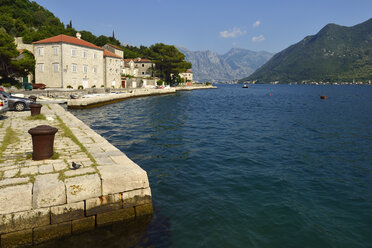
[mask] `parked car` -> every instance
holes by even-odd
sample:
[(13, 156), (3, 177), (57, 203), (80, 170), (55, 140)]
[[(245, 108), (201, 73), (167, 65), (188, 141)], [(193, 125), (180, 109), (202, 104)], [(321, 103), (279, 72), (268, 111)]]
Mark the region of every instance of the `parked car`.
[(8, 107), (8, 102), (1, 94), (0, 96), (0, 116), (1, 116), (7, 112), (9, 108)]
[(1, 91), (0, 92), (0, 96), (1, 96), (6, 99), (8, 104), (9, 110), (23, 111), (23, 110), (31, 108), (29, 107), (33, 102), (33, 100), (31, 99), (19, 97), (12, 96), (11, 94)]
[(33, 84), (32, 85), (33, 89), (45, 89), (46, 87), (46, 85), (41, 83), (36, 83), (38, 84), (35, 83)]

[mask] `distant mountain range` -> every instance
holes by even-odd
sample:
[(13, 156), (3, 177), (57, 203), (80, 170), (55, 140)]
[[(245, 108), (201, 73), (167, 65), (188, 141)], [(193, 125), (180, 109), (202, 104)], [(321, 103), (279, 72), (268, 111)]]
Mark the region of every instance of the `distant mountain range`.
[(210, 82), (229, 81), (240, 79), (249, 75), (266, 62), (273, 56), (273, 54), (265, 51), (256, 52), (245, 49), (237, 48), (233, 48), (224, 55), (218, 55), (217, 53), (210, 51), (190, 51), (182, 47), (178, 47), (178, 50), (184, 54), (187, 61), (192, 63), (192, 68), (194, 80), (201, 82), (210, 81)]
[(347, 27), (334, 24), (328, 24), (315, 35), (307, 36), (301, 41), (276, 54), (265, 64), (248, 77), (239, 81), (242, 82), (257, 80), (258, 83), (267, 83), (277, 81), (281, 83), (300, 82), (305, 80), (316, 81), (326, 81), (330, 82), (339, 81), (344, 81), (349, 82), (354, 80), (359, 81), (365, 81), (372, 80), (372, 18), (367, 21), (351, 27)]

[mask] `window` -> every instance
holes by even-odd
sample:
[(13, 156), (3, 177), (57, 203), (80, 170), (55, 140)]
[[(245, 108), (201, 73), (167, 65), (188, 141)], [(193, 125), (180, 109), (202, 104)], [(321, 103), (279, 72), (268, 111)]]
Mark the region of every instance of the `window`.
[(83, 72), (86, 73), (88, 72), (88, 66), (87, 65), (83, 65)]
[(74, 78), (72, 80), (73, 85), (76, 86), (77, 82), (77, 80), (78, 79)]
[(142, 67), (144, 67), (144, 64), (142, 64)]
[(87, 58), (87, 51), (85, 49), (83, 52), (83, 57), (86, 58)]
[(142, 72), (142, 76), (143, 75), (146, 73)]
[(54, 63), (53, 66), (53, 68), (54, 72), (58, 72), (59, 70), (59, 64), (58, 63)]
[(94, 66), (93, 70), (96, 75), (97, 72), (97, 66)]
[(43, 72), (44, 70), (44, 64), (43, 63), (39, 63), (38, 65), (37, 63), (37, 67), (39, 72)]
[(54, 46), (53, 49), (53, 55), (58, 55), (58, 47)]
[(76, 74), (77, 70), (77, 64), (72, 64), (72, 72), (75, 72)]
[(72, 57), (76, 57), (76, 52), (77, 52), (75, 48), (73, 48), (72, 47), (71, 52)]
[(98, 53), (94, 52), (93, 57), (95, 59), (97, 59), (97, 54)]
[(44, 54), (44, 48), (43, 47), (39, 47), (38, 50), (38, 54), (39, 56), (43, 56)]

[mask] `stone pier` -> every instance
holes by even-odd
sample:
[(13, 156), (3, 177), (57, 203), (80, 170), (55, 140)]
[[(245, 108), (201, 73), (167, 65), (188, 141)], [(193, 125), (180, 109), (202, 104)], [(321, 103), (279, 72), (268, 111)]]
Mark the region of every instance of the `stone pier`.
[[(8, 112), (0, 121), (0, 140), (2, 144), (0, 148), (0, 248), (37, 244), (45, 241), (75, 234), (120, 221), (132, 220), (140, 216), (151, 215), (153, 211), (151, 193), (147, 173), (114, 146), (70, 113), (57, 104), (43, 105), (41, 118), (30, 118), (30, 111), (20, 112)], [(50, 160), (32, 161), (32, 140), (27, 131), (39, 125), (48, 125), (58, 128), (54, 143), (54, 155)], [(82, 166), (74, 171), (71, 165), (73, 161)]]
[(108, 104), (122, 101), (133, 98), (149, 96), (162, 95), (176, 93), (176, 88), (153, 89), (149, 89), (143, 88), (145, 89), (135, 89), (128, 91), (124, 92), (120, 92), (108, 94), (94, 95), (94, 94), (84, 98), (74, 99), (69, 100), (67, 104), (68, 108), (73, 109), (78, 109), (91, 108)]

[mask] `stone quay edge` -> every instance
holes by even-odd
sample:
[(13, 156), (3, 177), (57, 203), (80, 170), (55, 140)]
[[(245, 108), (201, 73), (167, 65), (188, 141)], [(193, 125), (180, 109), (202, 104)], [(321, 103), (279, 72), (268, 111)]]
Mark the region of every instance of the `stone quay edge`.
[[(29, 119), (30, 111), (18, 112), (8, 111), (0, 121), (0, 141), (4, 143), (10, 129), (16, 137), (15, 141), (10, 143), (0, 155), (0, 247), (14, 247), (41, 243), (51, 239), (58, 238), (93, 229), (98, 226), (107, 225), (117, 221), (131, 220), (153, 213), (151, 190), (146, 172), (123, 153), (73, 115), (57, 104), (47, 104), (41, 110), (46, 119)], [(33, 161), (30, 155), (32, 151), (32, 139), (27, 130), (39, 125), (48, 125), (58, 128), (54, 143), (54, 153), (59, 155), (55, 158), (38, 161)], [(71, 169), (72, 161), (82, 166), (75, 170)], [(62, 123), (69, 129), (78, 142), (65, 130)]]

